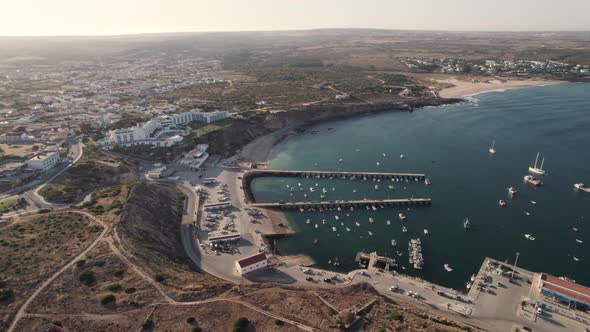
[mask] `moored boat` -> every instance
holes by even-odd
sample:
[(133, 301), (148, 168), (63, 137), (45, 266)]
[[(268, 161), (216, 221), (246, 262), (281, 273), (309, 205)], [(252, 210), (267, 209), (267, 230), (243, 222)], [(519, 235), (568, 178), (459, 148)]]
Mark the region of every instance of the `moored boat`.
[(464, 229), (470, 229), (471, 227), (471, 223), (469, 219), (470, 218), (465, 218), (463, 223)]
[(575, 186), (574, 187), (579, 190), (588, 193), (590, 193), (590, 187), (586, 187), (584, 183), (577, 183), (573, 185)]
[(450, 266), (449, 264), (444, 264), (444, 269), (448, 272), (452, 272), (453, 270)]
[(524, 178), (523, 177), (525, 183), (529, 183), (533, 185), (538, 186), (541, 184), (541, 180), (538, 179), (530, 175), (525, 175)]
[(507, 204), (506, 203), (504, 200), (499, 200), (498, 202), (500, 207), (506, 207)]
[(533, 241), (535, 240), (535, 236), (534, 238), (531, 234), (524, 234), (524, 237), (529, 240)]
[(543, 175), (545, 174), (545, 170), (543, 169), (544, 161), (544, 157), (542, 160), (540, 167), (537, 167), (539, 155), (539, 152), (536, 157), (535, 162), (533, 166), (529, 166), (529, 172), (539, 175)]
[(516, 195), (517, 191), (514, 187), (510, 186), (512, 187), (510, 187), (507, 189), (509, 194), (512, 195)]

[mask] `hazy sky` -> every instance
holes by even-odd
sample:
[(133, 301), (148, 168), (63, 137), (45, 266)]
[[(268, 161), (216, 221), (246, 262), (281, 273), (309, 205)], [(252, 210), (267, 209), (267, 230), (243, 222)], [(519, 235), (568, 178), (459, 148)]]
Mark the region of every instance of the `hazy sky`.
[(360, 28), (465, 30), (590, 30), (590, 0), (275, 0), (0, 0), (0, 35), (92, 35), (192, 31), (263, 30), (277, 30), (323, 28)]

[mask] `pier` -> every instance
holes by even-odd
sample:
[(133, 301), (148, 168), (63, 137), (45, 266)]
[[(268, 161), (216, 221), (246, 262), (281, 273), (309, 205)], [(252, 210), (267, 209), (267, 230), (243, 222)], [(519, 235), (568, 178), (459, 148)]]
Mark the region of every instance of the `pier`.
[(317, 208), (358, 207), (373, 206), (396, 207), (425, 206), (429, 206), (432, 202), (432, 198), (406, 198), (404, 199), (394, 199), (372, 200), (347, 200), (331, 201), (309, 202), (285, 202), (263, 203), (253, 203), (248, 205), (252, 207), (265, 208), (296, 209), (301, 208), (306, 209)]
[[(396, 180), (394, 179), (413, 181), (422, 181), (426, 179), (426, 175), (421, 173), (403, 173), (381, 172), (368, 172), (346, 171), (323, 171), (289, 170), (275, 170), (265, 169), (261, 170), (250, 170), (245, 172), (242, 179), (242, 186), (247, 202), (256, 202), (251, 191), (251, 183), (253, 179), (263, 177), (297, 177), (323, 179), (329, 178), (347, 180), (371, 180), (375, 179), (388, 180)], [(383, 201), (370, 201), (373, 202), (383, 202), (390, 201), (390, 205), (398, 200), (385, 200)], [(312, 204), (310, 203), (295, 203), (298, 204)], [(315, 202), (316, 205), (321, 203)]]

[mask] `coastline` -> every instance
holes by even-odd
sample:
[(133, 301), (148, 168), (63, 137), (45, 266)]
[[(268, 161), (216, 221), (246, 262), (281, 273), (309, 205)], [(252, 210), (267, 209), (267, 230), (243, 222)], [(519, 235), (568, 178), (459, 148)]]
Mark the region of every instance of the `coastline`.
[(436, 82), (443, 83), (453, 84), (453, 87), (444, 88), (439, 91), (439, 95), (444, 98), (462, 98), (471, 97), (488, 92), (499, 91), (504, 91), (513, 89), (537, 86), (542, 86), (567, 83), (563, 81), (531, 79), (521, 80), (505, 80), (495, 79), (487, 81), (480, 81), (475, 79), (469, 80), (461, 80), (453, 77), (449, 79), (437, 79)]

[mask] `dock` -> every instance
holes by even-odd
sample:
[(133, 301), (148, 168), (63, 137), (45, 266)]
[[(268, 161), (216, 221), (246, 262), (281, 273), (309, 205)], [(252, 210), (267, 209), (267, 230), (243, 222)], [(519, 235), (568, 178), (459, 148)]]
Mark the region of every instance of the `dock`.
[(348, 200), (330, 201), (308, 202), (277, 202), (255, 203), (248, 204), (250, 207), (267, 208), (294, 209), (303, 208), (303, 209), (316, 208), (358, 207), (373, 206), (396, 207), (423, 206), (429, 206), (432, 202), (432, 198), (406, 198), (402, 199), (394, 199), (372, 200)]
[[(320, 171), (298, 170), (280, 170), (264, 169), (260, 170), (249, 170), (245, 172), (242, 178), (242, 188), (246, 197), (246, 201), (251, 202), (256, 202), (251, 191), (251, 183), (253, 179), (264, 177), (291, 177), (314, 178), (324, 179), (329, 178), (347, 180), (360, 180), (364, 179), (369, 180), (377, 179), (384, 180), (395, 180), (422, 181), (426, 179), (426, 175), (421, 173), (403, 173), (381, 172), (368, 172), (346, 171)], [(385, 200), (383, 201), (369, 201), (372, 202), (379, 202), (390, 205), (400, 204), (402, 200)], [(314, 205), (323, 204), (331, 204), (327, 202), (315, 202)], [(305, 203), (293, 203), (300, 205), (308, 205), (313, 203)], [(409, 205), (416, 205), (416, 202)], [(333, 205), (337, 207), (342, 205)], [(421, 199), (413, 199), (415, 201)]]

